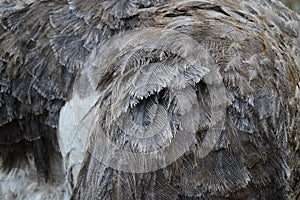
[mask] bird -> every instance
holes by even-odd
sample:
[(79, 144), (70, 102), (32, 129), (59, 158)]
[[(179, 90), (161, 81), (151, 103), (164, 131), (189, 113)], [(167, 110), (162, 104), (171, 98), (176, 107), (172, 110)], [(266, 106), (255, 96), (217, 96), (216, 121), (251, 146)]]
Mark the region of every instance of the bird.
[(7, 199), (143, 199), (179, 200), (209, 199), (300, 199), (300, 164), (299, 160), (300, 128), (300, 16), (276, 0), (95, 0), (88, 1), (78, 0), (59, 1), (54, 0), (8, 0), (0, 2), (0, 181), (0, 199)]

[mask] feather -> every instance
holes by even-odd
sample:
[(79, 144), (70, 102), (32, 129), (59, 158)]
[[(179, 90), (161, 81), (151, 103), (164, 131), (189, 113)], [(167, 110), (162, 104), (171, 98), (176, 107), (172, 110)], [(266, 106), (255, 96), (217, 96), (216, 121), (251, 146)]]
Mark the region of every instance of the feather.
[[(77, 199), (270, 199), (297, 199), (299, 195), (299, 125), (300, 39), (299, 35), (300, 17), (275, 0), (180, 0), (92, 0), (88, 2), (80, 0), (58, 1), (11, 0), (0, 2), (0, 162), (0, 199), (27, 199), (34, 198), (59, 199), (63, 197)], [(14, 186), (8, 178), (13, 178)]]

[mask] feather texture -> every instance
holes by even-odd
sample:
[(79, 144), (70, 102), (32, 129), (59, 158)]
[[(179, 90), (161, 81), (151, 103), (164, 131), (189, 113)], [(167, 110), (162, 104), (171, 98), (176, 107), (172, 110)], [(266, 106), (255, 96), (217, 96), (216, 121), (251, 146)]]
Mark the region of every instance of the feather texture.
[[(71, 191), (73, 199), (285, 199), (298, 199), (300, 194), (299, 148), (300, 118), (300, 17), (275, 0), (124, 0), (103, 0), (37, 1), (0, 1), (0, 135), (1, 179), (0, 198), (30, 199), (44, 197), (50, 199), (68, 198)], [(22, 177), (14, 188), (7, 179)]]

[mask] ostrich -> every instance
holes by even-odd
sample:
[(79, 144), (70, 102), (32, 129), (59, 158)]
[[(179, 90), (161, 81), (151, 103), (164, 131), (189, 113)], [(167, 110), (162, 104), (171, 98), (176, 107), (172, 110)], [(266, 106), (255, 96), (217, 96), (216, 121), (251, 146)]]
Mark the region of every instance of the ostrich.
[(206, 199), (300, 199), (300, 164), (299, 160), (300, 108), (300, 16), (295, 13), (276, 0), (94, 0), (89, 1), (77, 0), (60, 1), (52, 0), (17, 0), (5, 1), (1, 0), (0, 5), (0, 189), (0, 199), (141, 199), (183, 200)]

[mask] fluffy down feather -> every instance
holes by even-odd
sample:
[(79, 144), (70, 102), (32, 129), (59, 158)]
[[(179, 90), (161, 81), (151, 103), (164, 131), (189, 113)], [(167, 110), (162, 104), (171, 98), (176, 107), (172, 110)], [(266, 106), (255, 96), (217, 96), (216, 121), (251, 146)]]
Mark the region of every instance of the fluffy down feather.
[[(300, 199), (300, 165), (299, 160), (300, 106), (300, 17), (275, 0), (131, 0), (97, 0), (85, 1), (81, 0), (59, 1), (0, 1), (0, 133), (1, 179), (0, 198), (28, 199), (44, 197), (50, 199), (68, 198), (71, 191), (73, 199), (263, 199)], [(124, 171), (105, 165), (99, 158), (103, 152), (114, 156), (115, 149), (102, 149), (103, 138), (108, 138), (119, 148), (128, 152), (147, 153), (159, 148), (169, 148), (189, 142), (179, 140), (183, 134), (194, 135), (189, 146), (177, 160), (169, 163), (162, 168), (144, 173), (135, 173), (129, 161), (128, 171)], [(217, 142), (213, 149), (203, 156), (202, 145), (213, 141)], [(152, 168), (152, 160), (145, 160), (138, 168)], [(225, 124), (217, 131), (219, 137), (215, 138), (210, 130), (220, 125)], [(212, 91), (222, 91), (223, 96), (214, 96)], [(77, 111), (73, 117), (68, 118), (68, 113)], [(196, 46), (189, 45), (191, 40), (196, 41)], [(14, 177), (16, 181), (10, 182), (8, 177)], [(224, 112), (218, 113), (219, 108), (224, 108)]]

